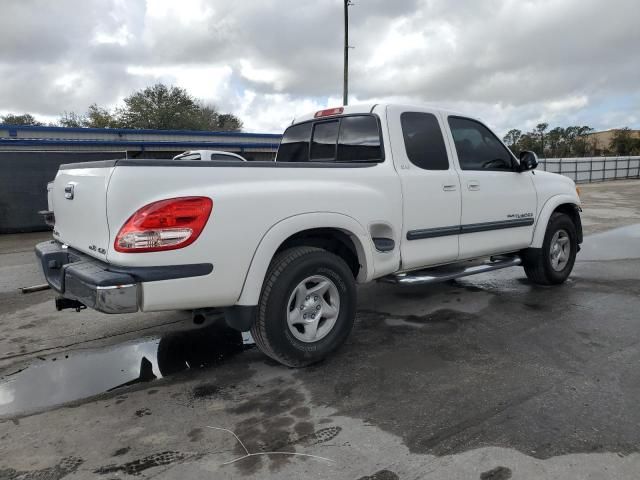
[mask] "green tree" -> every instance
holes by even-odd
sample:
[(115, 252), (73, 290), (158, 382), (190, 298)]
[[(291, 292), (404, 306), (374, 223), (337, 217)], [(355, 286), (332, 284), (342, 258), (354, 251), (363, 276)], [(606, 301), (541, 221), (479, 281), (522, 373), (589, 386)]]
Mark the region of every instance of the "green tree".
[(123, 107), (112, 110), (94, 104), (90, 105), (86, 113), (66, 112), (60, 117), (59, 122), (62, 126), (69, 127), (159, 129), (218, 131), (222, 130), (237, 131), (242, 130), (242, 123), (239, 118), (229, 113), (220, 113), (215, 106), (206, 104), (189, 95), (187, 91), (179, 87), (157, 84), (134, 93), (125, 98)]
[(228, 114), (220, 114), (218, 117), (218, 130), (229, 131), (239, 131), (242, 129), (243, 125), (242, 121), (239, 118), (232, 114), (226, 113)]
[(630, 155), (636, 146), (636, 139), (633, 138), (632, 133), (628, 126), (614, 131), (614, 134), (610, 141), (609, 147), (615, 154), (620, 155)]
[(547, 136), (547, 140), (550, 152), (551, 157), (553, 158), (562, 157), (562, 152), (565, 132), (563, 127), (556, 127), (548, 132)]
[(208, 105), (201, 102), (198, 105), (199, 110), (195, 117), (196, 126), (194, 128), (197, 130), (224, 131), (240, 131), (243, 125), (239, 118), (231, 114), (219, 113), (216, 107), (212, 105)]
[(0, 123), (5, 124), (17, 125), (30, 126), (41, 126), (45, 124), (37, 120), (36, 120), (34, 116), (28, 113), (20, 114), (10, 114), (0, 117)]
[(72, 111), (70, 112), (65, 111), (58, 121), (59, 124), (64, 127), (72, 127), (76, 128), (81, 127), (86, 127), (86, 120), (87, 122), (86, 116), (77, 113)]
[(586, 126), (577, 127), (576, 136), (573, 147), (573, 154), (580, 157), (582, 156), (586, 156), (589, 152), (593, 153), (592, 143), (591, 145), (588, 138), (589, 134), (593, 132), (593, 128)]
[(193, 128), (200, 130), (209, 130), (214, 131), (219, 129), (219, 114), (217, 110), (214, 106), (201, 103), (199, 103), (197, 112), (194, 115), (194, 121), (197, 126)]
[(120, 122), (125, 128), (146, 129), (181, 129), (185, 130), (196, 129), (199, 108), (194, 98), (189, 95), (186, 90), (179, 87), (157, 84), (134, 93), (123, 100), (125, 105), (119, 112)]
[(65, 112), (59, 120), (60, 125), (67, 127), (78, 127), (101, 128), (119, 128), (120, 126), (119, 120), (116, 115), (109, 110), (105, 108), (100, 107), (96, 104), (91, 104), (86, 114), (78, 114), (74, 112)]
[(536, 125), (536, 130), (535, 130), (540, 140), (540, 149), (539, 151), (541, 156), (544, 157), (545, 147), (545, 141), (544, 143), (545, 137), (544, 132), (546, 131), (548, 127), (548, 123), (540, 123)]
[(106, 108), (100, 107), (96, 104), (89, 105), (89, 108), (86, 117), (86, 126), (94, 128), (118, 128), (119, 124), (119, 121), (115, 114)]
[(189, 130), (239, 130), (242, 126), (241, 120), (231, 114), (219, 114), (215, 107), (204, 104), (188, 94), (186, 90), (179, 87), (157, 84), (134, 93), (124, 100), (124, 107), (116, 111), (117, 121), (120, 127), (131, 128), (170, 129)]
[(536, 134), (533, 132), (527, 132), (520, 137), (518, 145), (520, 151), (527, 150), (537, 152), (539, 143)]
[(566, 147), (564, 156), (571, 156), (575, 155), (575, 143), (579, 133), (581, 127), (575, 126), (569, 126), (565, 128), (565, 135), (564, 142)]
[(518, 143), (522, 134), (521, 130), (515, 129), (511, 129), (506, 134), (503, 139), (504, 143), (508, 145), (512, 151), (512, 152), (516, 153)]

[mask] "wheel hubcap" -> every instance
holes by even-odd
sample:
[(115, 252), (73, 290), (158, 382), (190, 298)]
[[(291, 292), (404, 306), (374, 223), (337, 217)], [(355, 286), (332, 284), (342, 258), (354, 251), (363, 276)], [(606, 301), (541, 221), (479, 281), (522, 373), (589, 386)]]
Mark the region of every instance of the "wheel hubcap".
[(550, 246), (550, 259), (552, 268), (556, 271), (563, 271), (569, 260), (571, 251), (570, 238), (567, 232), (561, 229), (556, 232), (553, 237)]
[(296, 339), (307, 343), (319, 341), (327, 335), (333, 328), (339, 315), (340, 305), (340, 299), (337, 287), (331, 280), (324, 276), (315, 275), (306, 278), (295, 287), (290, 297), (288, 304), (287, 320), (289, 329)]

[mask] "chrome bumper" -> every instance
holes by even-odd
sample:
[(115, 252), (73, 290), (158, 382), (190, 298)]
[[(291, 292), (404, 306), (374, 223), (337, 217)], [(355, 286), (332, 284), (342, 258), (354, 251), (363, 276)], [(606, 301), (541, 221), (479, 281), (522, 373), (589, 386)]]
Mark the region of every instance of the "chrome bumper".
[(125, 313), (132, 313), (138, 311), (138, 284), (132, 275), (114, 272), (107, 270), (107, 264), (80, 253), (67, 248), (55, 241), (47, 241), (36, 245), (36, 255), (40, 259), (44, 275), (48, 284), (65, 298), (78, 301), (86, 306), (101, 312), (110, 314)]

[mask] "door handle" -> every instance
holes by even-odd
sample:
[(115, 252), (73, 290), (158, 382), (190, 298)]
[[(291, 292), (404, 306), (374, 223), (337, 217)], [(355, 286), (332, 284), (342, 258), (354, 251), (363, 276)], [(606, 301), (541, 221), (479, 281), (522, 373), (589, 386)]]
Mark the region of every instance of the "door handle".
[(65, 187), (64, 191), (64, 195), (65, 199), (73, 200), (74, 198), (74, 186), (75, 186), (73, 182), (69, 182)]
[(480, 184), (476, 181), (471, 181), (467, 183), (468, 189), (468, 190), (472, 191), (476, 191), (480, 190)]
[(443, 191), (455, 191), (457, 190), (457, 186), (454, 184), (444, 184), (443, 187)]

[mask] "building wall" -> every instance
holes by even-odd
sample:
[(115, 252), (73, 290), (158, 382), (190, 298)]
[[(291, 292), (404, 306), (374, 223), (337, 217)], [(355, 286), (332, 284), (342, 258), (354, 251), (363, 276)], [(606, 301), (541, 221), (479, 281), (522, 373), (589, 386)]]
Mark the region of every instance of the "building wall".
[(204, 149), (226, 150), (241, 154), (250, 160), (273, 160), (282, 135), (239, 132), (224, 132), (151, 130), (73, 128), (0, 125), (0, 151), (92, 151), (117, 150), (126, 151), (130, 158), (169, 158), (187, 150)]
[(36, 212), (47, 209), (46, 184), (54, 178), (60, 164), (119, 158), (171, 158), (188, 150), (206, 149), (230, 151), (241, 154), (249, 161), (273, 160), (281, 137), (275, 134), (258, 134), (239, 132), (203, 132), (181, 131), (39, 127), (0, 125), (0, 233), (46, 230), (43, 218)]
[(12, 152), (2, 151), (0, 155), (0, 233), (11, 233), (37, 231), (43, 231), (48, 229), (43, 218), (38, 212), (47, 209), (47, 183), (54, 179), (60, 164), (122, 158), (126, 152), (44, 152), (40, 151), (30, 152), (26, 151)]
[[(615, 134), (616, 129), (611, 129), (604, 131), (598, 132), (594, 132), (586, 136), (589, 142), (589, 143), (593, 144), (594, 141), (596, 146), (597, 150), (605, 151), (609, 149), (610, 142)], [(631, 130), (631, 135), (636, 138), (640, 138), (640, 130)]]

